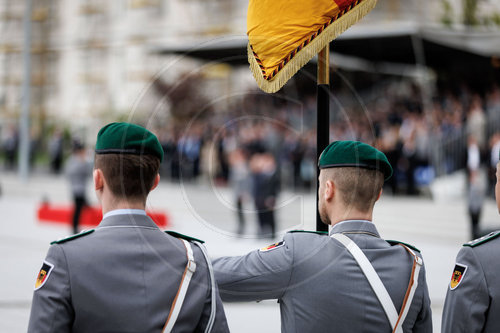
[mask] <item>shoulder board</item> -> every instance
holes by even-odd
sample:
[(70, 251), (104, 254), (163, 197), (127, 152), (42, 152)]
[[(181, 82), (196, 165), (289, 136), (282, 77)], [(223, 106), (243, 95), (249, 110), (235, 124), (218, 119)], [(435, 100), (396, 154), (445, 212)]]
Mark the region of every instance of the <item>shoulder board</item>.
[(292, 231), (288, 231), (288, 233), (311, 233), (321, 235), (326, 235), (330, 234), (326, 231), (316, 231), (300, 230), (290, 230)]
[(468, 242), (462, 245), (465, 246), (474, 247), (485, 243), (498, 237), (499, 235), (500, 237), (500, 231), (493, 231), (495, 232), (490, 232), (490, 233), (486, 235), (476, 239)]
[(410, 244), (399, 241), (393, 240), (386, 240), (386, 242), (387, 242), (392, 246), (400, 244), (402, 244), (419, 253), (421, 253), (421, 251), (417, 248)]
[(67, 237), (56, 240), (50, 243), (51, 245), (56, 244), (60, 244), (79, 238), (85, 236), (94, 232), (96, 230), (94, 229), (89, 229), (91, 230), (86, 230), (81, 232), (77, 234), (72, 235)]
[(172, 231), (164, 231), (171, 236), (189, 241), (194, 241), (204, 244), (202, 243), (206, 243), (205, 242), (199, 239), (185, 235)]

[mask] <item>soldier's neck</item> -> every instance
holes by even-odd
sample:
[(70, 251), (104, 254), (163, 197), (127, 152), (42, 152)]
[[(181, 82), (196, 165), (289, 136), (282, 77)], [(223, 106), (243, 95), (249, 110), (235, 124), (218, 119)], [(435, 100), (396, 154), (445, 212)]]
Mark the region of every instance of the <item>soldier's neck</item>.
[(118, 200), (110, 198), (110, 200), (102, 200), (101, 205), (102, 203), (102, 211), (103, 215), (110, 211), (116, 210), (119, 209), (138, 209), (145, 210), (145, 203), (141, 201)]
[(373, 217), (373, 211), (371, 210), (368, 212), (362, 212), (357, 210), (351, 209), (352, 210), (346, 209), (344, 210), (339, 210), (339, 213), (335, 214), (335, 212), (332, 213), (330, 217), (331, 226), (333, 226), (338, 223), (343, 221), (352, 220), (363, 220), (372, 221)]

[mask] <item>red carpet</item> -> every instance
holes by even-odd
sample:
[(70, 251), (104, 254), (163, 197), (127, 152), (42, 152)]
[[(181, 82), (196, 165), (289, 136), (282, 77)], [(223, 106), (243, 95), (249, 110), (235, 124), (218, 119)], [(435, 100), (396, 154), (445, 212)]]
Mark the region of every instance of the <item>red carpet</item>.
[[(60, 223), (70, 225), (72, 224), (73, 212), (73, 207), (65, 205), (53, 205), (44, 203), (39, 206), (37, 213), (38, 220), (41, 222)], [(94, 227), (98, 225), (102, 219), (101, 207), (85, 207), (82, 211), (80, 218), (80, 226)], [(156, 211), (155, 212), (147, 211), (147, 213), (160, 228), (164, 228), (168, 226), (168, 218), (165, 213)]]

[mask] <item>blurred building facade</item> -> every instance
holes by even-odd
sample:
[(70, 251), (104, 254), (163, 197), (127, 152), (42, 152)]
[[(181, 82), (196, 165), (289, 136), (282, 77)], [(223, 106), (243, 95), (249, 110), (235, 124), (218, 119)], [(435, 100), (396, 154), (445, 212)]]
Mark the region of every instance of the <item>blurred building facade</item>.
[[(46, 122), (59, 122), (76, 129), (93, 127), (94, 123), (126, 116), (137, 104), (139, 108), (151, 107), (145, 100), (137, 101), (154, 77), (164, 66), (164, 58), (152, 53), (150, 45), (159, 41), (175, 41), (202, 35), (208, 37), (223, 34), (245, 34), (246, 1), (223, 0), (213, 1), (189, 0), (120, 0), (116, 1), (74, 0), (33, 0), (32, 20), (31, 79), (32, 92), (31, 101), (31, 119), (34, 130), (41, 130), (40, 126)], [(22, 52), (24, 37), (23, 24), (26, 2), (15, 0), (0, 0), (0, 109), (0, 131), (10, 124), (17, 125), (20, 113), (21, 89), (24, 66)], [(170, 74), (174, 76), (186, 68), (181, 65), (170, 68)]]
[[(153, 46), (180, 43), (184, 41), (204, 41), (223, 36), (244, 36), (246, 31), (247, 0), (122, 0), (110, 1), (85, 0), (33, 0), (32, 22), (31, 125), (34, 137), (49, 124), (60, 124), (81, 132), (82, 136), (94, 137), (93, 133), (103, 122), (128, 118), (133, 113), (151, 112), (164, 104), (159, 97), (149, 93), (149, 88), (156, 75), (168, 81), (195, 67), (192, 61), (185, 59), (176, 62), (175, 66), (166, 65), (165, 56), (153, 51)], [(375, 10), (359, 24), (348, 30), (346, 34), (364, 33), (376, 26), (391, 33), (421, 25), (463, 24), (464, 7), (471, 1), (478, 18), (488, 17), (494, 23), (494, 13), (500, 12), (500, 4), (495, 0), (439, 0), (420, 2), (409, 0), (380, 0)], [(20, 113), (21, 89), (23, 70), (22, 46), (25, 35), (23, 23), (26, 2), (17, 0), (0, 0), (0, 106), (0, 137), (9, 125), (17, 125)], [(222, 92), (230, 94), (232, 88), (253, 84), (250, 72), (245, 68), (237, 70), (219, 66), (207, 68), (204, 74), (214, 84), (209, 84), (206, 93), (215, 97)], [(231, 77), (236, 74), (246, 80), (237, 79), (237, 85)]]

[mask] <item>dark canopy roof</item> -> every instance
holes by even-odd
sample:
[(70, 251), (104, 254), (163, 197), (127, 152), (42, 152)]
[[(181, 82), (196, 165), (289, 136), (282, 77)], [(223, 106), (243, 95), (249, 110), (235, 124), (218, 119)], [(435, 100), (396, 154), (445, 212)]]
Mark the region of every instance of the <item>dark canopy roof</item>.
[[(366, 25), (354, 26), (330, 44), (333, 55), (333, 63), (342, 68), (342, 61), (337, 62), (334, 54), (341, 54), (343, 60), (350, 58), (376, 63), (384, 62), (400, 65), (413, 65), (418, 64), (430, 67), (440, 74), (446, 73), (467, 80), (476, 80), (480, 77), (485, 77), (500, 79), (500, 32), (486, 32), (466, 30), (462, 31), (451, 30), (444, 28), (423, 28), (412, 24), (390, 25)], [(213, 62), (224, 62), (233, 65), (247, 65), (247, 36), (226, 36), (200, 42), (154, 46), (152, 51), (161, 54), (173, 54), (184, 55)]]

